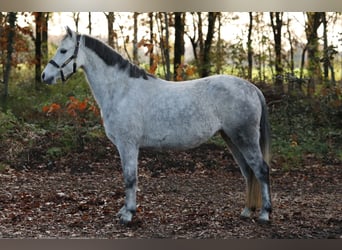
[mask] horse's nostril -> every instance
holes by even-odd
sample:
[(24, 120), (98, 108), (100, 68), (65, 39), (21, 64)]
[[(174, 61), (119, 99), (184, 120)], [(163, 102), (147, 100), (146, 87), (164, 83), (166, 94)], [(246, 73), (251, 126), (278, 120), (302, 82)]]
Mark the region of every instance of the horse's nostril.
[(44, 82), (45, 77), (45, 73), (43, 72), (41, 77)]

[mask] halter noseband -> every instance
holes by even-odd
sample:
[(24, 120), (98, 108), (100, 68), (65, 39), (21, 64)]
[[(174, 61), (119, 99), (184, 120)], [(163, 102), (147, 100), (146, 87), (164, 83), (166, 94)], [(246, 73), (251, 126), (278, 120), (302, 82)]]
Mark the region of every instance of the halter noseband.
[[(81, 35), (77, 35), (77, 40), (75, 49), (73, 55), (68, 58), (61, 66), (57, 64), (54, 60), (50, 60), (49, 63), (58, 68), (60, 71), (62, 81), (65, 82), (70, 76), (76, 72), (77, 65), (76, 64), (76, 60), (79, 49), (79, 47), (80, 39)], [(73, 72), (65, 78), (63, 71), (63, 68), (71, 62), (73, 60), (74, 60), (73, 65)]]

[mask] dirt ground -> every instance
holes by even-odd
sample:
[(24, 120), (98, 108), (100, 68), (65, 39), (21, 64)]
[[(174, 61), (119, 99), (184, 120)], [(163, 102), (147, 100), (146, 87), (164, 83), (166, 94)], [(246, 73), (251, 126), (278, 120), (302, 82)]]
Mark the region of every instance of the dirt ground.
[[(257, 215), (251, 220), (241, 220), (239, 216), (245, 200), (245, 184), (242, 176), (226, 148), (213, 144), (205, 144), (198, 148), (182, 152), (165, 152), (141, 151), (139, 161), (139, 176), (138, 209), (136, 217), (127, 227), (119, 224), (116, 214), (123, 204), (124, 198), (123, 180), (119, 157), (115, 148), (109, 144), (99, 158), (94, 148), (87, 148), (81, 153), (69, 155), (58, 160), (50, 161), (31, 160), (28, 164), (23, 164), (6, 168), (0, 174), (1, 183), (0, 202), (0, 238), (159, 238), (185, 238), (189, 239), (210, 238), (221, 239), (242, 238), (265, 239), (283, 238), (287, 239), (334, 238), (342, 239), (342, 208), (341, 203), (342, 185), (342, 169), (340, 165), (324, 165), (317, 163), (311, 163), (294, 170), (283, 170), (272, 163), (271, 174), (273, 209), (270, 225), (259, 225), (256, 221)], [(32, 159), (40, 159), (38, 150), (31, 154)]]

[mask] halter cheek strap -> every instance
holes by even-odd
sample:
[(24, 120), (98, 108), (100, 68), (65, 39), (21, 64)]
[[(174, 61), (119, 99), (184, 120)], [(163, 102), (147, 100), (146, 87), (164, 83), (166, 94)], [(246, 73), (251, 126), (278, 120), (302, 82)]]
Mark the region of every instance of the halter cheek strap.
[[(76, 61), (79, 49), (79, 47), (80, 39), (81, 35), (77, 35), (77, 41), (75, 49), (73, 55), (68, 58), (62, 65), (60, 65), (53, 60), (51, 60), (48, 62), (60, 70), (60, 73), (62, 81), (64, 82), (72, 75), (76, 72), (77, 66)], [(72, 60), (74, 61), (73, 64), (73, 72), (69, 75), (66, 77), (65, 77), (63, 72), (63, 68), (69, 64)]]

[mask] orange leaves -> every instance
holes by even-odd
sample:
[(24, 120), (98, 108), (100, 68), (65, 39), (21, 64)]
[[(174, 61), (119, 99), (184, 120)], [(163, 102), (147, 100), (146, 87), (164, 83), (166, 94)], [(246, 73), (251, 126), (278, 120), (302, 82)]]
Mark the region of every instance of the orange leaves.
[(159, 56), (155, 54), (152, 53), (150, 56), (153, 60), (152, 66), (151, 64), (150, 67), (148, 70), (149, 73), (151, 74), (155, 74), (158, 67), (159, 60)]
[(69, 102), (67, 105), (66, 110), (68, 114), (75, 117), (77, 114), (78, 113), (86, 112), (86, 108), (88, 107), (88, 100), (87, 98), (82, 101), (79, 100), (72, 96), (70, 97), (69, 98)]
[[(161, 64), (165, 64), (163, 56), (158, 55), (158, 49), (166, 48), (168, 46), (165, 38), (160, 38), (162, 39), (158, 42), (155, 37), (152, 40), (143, 38), (136, 44), (138, 49), (139, 48), (144, 47), (145, 49), (145, 56), (147, 56), (151, 59), (149, 60), (150, 64), (148, 70), (147, 68), (148, 73), (155, 75), (157, 73), (158, 67)], [(195, 75), (197, 70), (195, 66), (193, 66), (188, 64), (182, 63), (177, 67), (176, 72), (176, 81), (180, 81), (187, 80), (191, 77)], [(163, 43), (159, 46), (157, 45)], [(184, 58), (181, 60), (184, 61)], [(165, 68), (164, 71), (165, 73)]]
[(153, 74), (155, 74), (158, 67), (159, 60), (159, 56), (153, 52), (154, 46), (154, 44), (150, 41), (144, 38), (142, 38), (137, 44), (137, 48), (144, 47), (148, 50), (145, 52), (145, 56), (149, 56), (150, 57), (152, 61), (152, 66), (151, 64), (149, 70), (148, 68), (148, 73)]
[(176, 71), (176, 81), (178, 81), (187, 80), (189, 76), (190, 77), (194, 75), (196, 71), (196, 68), (193, 66), (186, 64), (181, 63), (177, 68)]
[(56, 103), (52, 103), (51, 105), (44, 106), (42, 109), (43, 113), (46, 113), (48, 115), (55, 113), (57, 113), (61, 108), (61, 106), (60, 105)]
[(85, 139), (88, 132), (90, 128), (96, 127), (100, 124), (102, 124), (102, 120), (99, 117), (99, 110), (95, 104), (95, 102), (86, 98), (82, 100), (78, 99), (72, 95), (65, 103), (63, 106), (57, 103), (53, 103), (49, 105), (42, 107), (42, 112), (51, 118), (49, 120), (57, 129), (63, 127), (67, 132), (75, 146), (80, 150), (84, 148)]
[(60, 116), (67, 115), (73, 117), (79, 123), (85, 123), (88, 118), (89, 120), (89, 115), (93, 114), (97, 117), (98, 117), (100, 112), (95, 104), (91, 102), (88, 98), (83, 99), (85, 100), (80, 100), (74, 97), (75, 96), (70, 96), (64, 107), (63, 108), (60, 104), (54, 103), (47, 105), (42, 108), (42, 112), (49, 116), (50, 115), (55, 115)]
[(152, 43), (148, 40), (143, 38), (137, 43), (137, 47), (139, 48), (142, 47), (142, 46), (147, 48), (147, 50), (145, 54), (146, 56), (150, 54), (153, 54), (153, 50), (154, 46), (153, 43)]

